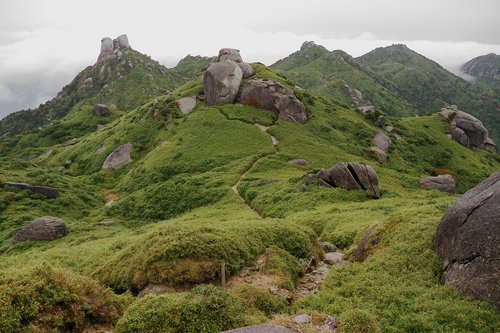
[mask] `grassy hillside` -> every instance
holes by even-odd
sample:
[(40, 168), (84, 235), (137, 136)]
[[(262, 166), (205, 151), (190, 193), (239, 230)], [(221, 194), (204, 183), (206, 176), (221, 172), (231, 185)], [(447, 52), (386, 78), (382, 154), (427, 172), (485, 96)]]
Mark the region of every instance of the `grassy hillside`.
[[(437, 168), (449, 169), (456, 177), (459, 192), (463, 193), (500, 167), (500, 158), (484, 151), (466, 148), (447, 138), (451, 128), (441, 117), (432, 116), (388, 120), (403, 140), (388, 132), (394, 143), (388, 164), (381, 165), (367, 152), (377, 128), (355, 111), (338, 102), (313, 95), (261, 64), (253, 64), (257, 77), (275, 80), (292, 89), (312, 115), (309, 122), (302, 125), (283, 122), (267, 111), (236, 104), (209, 108), (199, 102), (191, 114), (183, 115), (174, 102), (178, 97), (195, 96), (202, 91), (202, 81), (188, 81), (167, 97), (158, 93), (158, 105), (153, 102), (155, 96), (128, 113), (113, 109), (113, 115), (100, 130), (83, 130), (76, 144), (66, 145), (52, 136), (56, 129), (50, 126), (0, 142), (0, 181), (17, 181), (54, 186), (60, 190), (61, 197), (51, 200), (24, 190), (0, 187), (0, 330), (21, 325), (43, 328), (36, 319), (44, 311), (20, 315), (11, 311), (16, 295), (14, 286), (43, 283), (55, 273), (25, 273), (40, 265), (61, 268), (73, 279), (84, 279), (83, 288), (69, 291), (63, 276), (61, 294), (77, 294), (71, 301), (45, 289), (33, 297), (60, 306), (46, 311), (73, 308), (78, 314), (82, 298), (93, 304), (98, 300), (77, 295), (94, 295), (96, 288), (110, 287), (119, 297), (107, 290), (102, 310), (114, 313), (106, 320), (90, 315), (79, 319), (76, 331), (90, 322), (115, 325), (118, 332), (150, 331), (215, 332), (223, 329), (270, 320), (279, 312), (283, 318), (296, 311), (329, 314), (347, 322), (367, 317), (384, 332), (494, 331), (500, 317), (490, 305), (461, 297), (440, 284), (440, 265), (431, 247), (436, 225), (444, 212), (457, 199), (453, 195), (418, 188), (419, 179)], [(302, 263), (312, 256), (321, 257), (320, 240), (330, 241), (341, 248), (354, 249), (367, 228), (382, 225), (382, 240), (365, 263), (352, 263), (333, 271), (319, 294), (288, 307), (283, 299), (254, 286), (223, 289), (203, 286), (190, 290), (192, 286), (219, 281), (221, 260), (226, 262), (228, 279), (253, 264), (266, 248), (272, 248), (270, 277), (279, 281), (280, 287), (293, 291), (295, 282), (305, 272)], [(340, 161), (358, 161), (371, 165), (378, 173), (382, 195), (379, 200), (369, 199), (364, 192), (314, 187), (304, 193), (298, 190), (307, 175)], [(50, 242), (11, 243), (13, 236), (33, 219), (45, 215), (59, 216), (68, 224), (69, 235)], [(118, 145), (133, 143), (132, 162), (118, 170), (100, 169), (104, 160)], [(69, 131), (97, 120), (83, 107), (61, 120), (63, 131)], [(127, 292), (135, 294), (149, 284), (162, 284), (177, 291), (173, 294), (132, 299)], [(23, 157), (51, 149), (52, 155), (29, 160)], [(292, 158), (306, 158), (310, 164), (299, 167), (288, 162)], [(95, 225), (103, 220), (119, 222), (116, 226), (106, 227)], [(261, 131), (254, 123), (270, 126), (267, 132)], [(32, 281), (25, 282), (24, 274), (34, 274)], [(273, 146), (271, 135), (278, 140), (277, 147)], [(239, 182), (236, 195), (231, 188)]]
[(493, 53), (490, 53), (470, 60), (462, 66), (462, 70), (467, 74), (471, 75), (475, 78), (475, 82), (482, 83), (489, 85), (495, 88), (500, 89), (500, 56)]
[(346, 84), (353, 89), (358, 89), (363, 95), (363, 103), (371, 102), (379, 110), (393, 116), (405, 116), (415, 114), (415, 109), (396, 93), (394, 89), (390, 89), (391, 84), (375, 73), (358, 63), (348, 54), (339, 50), (331, 52), (320, 46), (313, 47), (298, 51), (272, 65), (271, 67), (296, 82), (302, 87), (320, 96), (336, 99), (347, 105), (351, 105), (351, 99)]
[(396, 91), (417, 109), (419, 114), (424, 114), (438, 110), (448, 104), (455, 104), (462, 110), (475, 116), (481, 120), (490, 133), (490, 137), (496, 142), (500, 141), (500, 111), (499, 106), (500, 92), (488, 86), (470, 83), (449, 72), (433, 61), (409, 49), (404, 45), (393, 45), (388, 47), (380, 47), (356, 59), (360, 63), (370, 68), (395, 85)]

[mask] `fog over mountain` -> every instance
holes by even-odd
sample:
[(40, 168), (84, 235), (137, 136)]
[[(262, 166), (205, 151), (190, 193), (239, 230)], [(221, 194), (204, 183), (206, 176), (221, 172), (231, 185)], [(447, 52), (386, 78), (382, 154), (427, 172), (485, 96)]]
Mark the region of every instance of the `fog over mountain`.
[(125, 32), (129, 37), (132, 47), (170, 67), (187, 54), (215, 55), (221, 47), (233, 47), (242, 50), (248, 61), (259, 61), (269, 65), (297, 50), (303, 40), (313, 40), (331, 50), (339, 48), (357, 57), (379, 46), (402, 43), (456, 73), (460, 65), (477, 56), (491, 52), (500, 53), (500, 22), (496, 16), (500, 9), (500, 3), (494, 0), (464, 1), (422, 1), (404, 2), (387, 0), (354, 2), (317, 0), (307, 2), (295, 1), (281, 2), (255, 1), (236, 4), (228, 0), (213, 2), (190, 0), (175, 3), (168, 2), (142, 1), (140, 9), (131, 1), (73, 1), (51, 0), (42, 2), (33, 0), (22, 0), (14, 2), (0, 1), (0, 118), (19, 109), (35, 107), (51, 98), (84, 67), (95, 62), (99, 50), (97, 40), (104, 36), (116, 36)]

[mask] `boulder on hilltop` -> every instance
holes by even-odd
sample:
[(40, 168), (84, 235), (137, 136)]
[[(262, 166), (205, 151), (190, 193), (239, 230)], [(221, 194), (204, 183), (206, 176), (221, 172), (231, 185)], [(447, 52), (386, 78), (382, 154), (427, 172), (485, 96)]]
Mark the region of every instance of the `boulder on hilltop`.
[(105, 37), (101, 39), (101, 48), (100, 53), (97, 60), (97, 64), (105, 62), (109, 60), (120, 58), (122, 55), (124, 50), (130, 48), (130, 47), (127, 35), (124, 34), (119, 36), (113, 40), (109, 37)]
[(204, 87), (205, 103), (208, 105), (219, 105), (227, 103), (232, 103), (236, 98), (243, 75), (242, 71), (235, 61), (225, 60), (210, 65), (204, 75)]
[(500, 245), (500, 171), (498, 171), (467, 192), (454, 204), (448, 210), (442, 218), (437, 228), (434, 243), (434, 248), (442, 261), (444, 273), (444, 282), (457, 290), (460, 294), (492, 303), (496, 308), (500, 309)]

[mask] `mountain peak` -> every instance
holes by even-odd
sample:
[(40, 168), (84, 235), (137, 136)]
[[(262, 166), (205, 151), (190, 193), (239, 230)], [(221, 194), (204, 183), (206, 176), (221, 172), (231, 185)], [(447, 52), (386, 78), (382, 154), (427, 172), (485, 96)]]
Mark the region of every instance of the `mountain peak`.
[(120, 58), (122, 55), (124, 50), (131, 48), (126, 34), (122, 34), (113, 40), (108, 37), (103, 37), (101, 40), (101, 48), (100, 53), (97, 60), (97, 63), (101, 63), (113, 59)]
[(314, 41), (304, 41), (300, 48), (300, 51), (302, 51), (313, 47), (317, 45), (316, 44)]

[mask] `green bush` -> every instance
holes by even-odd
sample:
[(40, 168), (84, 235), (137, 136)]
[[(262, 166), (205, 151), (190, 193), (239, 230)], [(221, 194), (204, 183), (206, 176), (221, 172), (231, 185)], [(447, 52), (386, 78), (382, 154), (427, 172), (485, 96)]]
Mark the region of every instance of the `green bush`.
[(204, 333), (216, 332), (244, 325), (243, 308), (240, 302), (225, 290), (211, 285), (201, 285), (194, 288), (190, 293), (178, 294), (166, 294), (158, 296), (147, 296), (138, 300), (129, 307), (115, 328), (118, 333), (135, 332), (160, 332), (171, 333), (183, 332)]
[(363, 310), (358, 309), (354, 310), (350, 310), (343, 312), (340, 316), (340, 333), (377, 333), (381, 332), (380, 328), (377, 321), (376, 317), (370, 313)]
[(44, 332), (81, 331), (88, 323), (112, 324), (119, 318), (130, 301), (131, 297), (115, 295), (111, 290), (103, 288), (96, 281), (61, 270), (48, 267), (38, 267), (28, 274), (13, 278), (6, 279), (0, 282), (0, 332)]
[(234, 295), (238, 298), (245, 308), (245, 312), (250, 312), (254, 309), (262, 313), (265, 317), (270, 318), (273, 314), (280, 313), (286, 310), (288, 304), (285, 298), (280, 295), (271, 295), (265, 288), (247, 284), (242, 284), (235, 287), (231, 292)]

